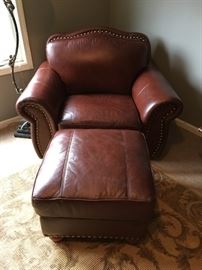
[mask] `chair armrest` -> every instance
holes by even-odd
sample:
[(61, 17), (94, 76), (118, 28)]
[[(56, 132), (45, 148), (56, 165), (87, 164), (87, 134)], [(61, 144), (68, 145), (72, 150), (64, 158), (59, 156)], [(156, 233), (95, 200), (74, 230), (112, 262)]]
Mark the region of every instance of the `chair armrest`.
[(138, 109), (143, 126), (143, 131), (145, 135), (148, 145), (150, 152), (150, 157), (157, 157), (162, 151), (167, 139), (169, 126), (170, 121), (177, 117), (182, 111), (183, 107), (182, 101), (175, 92), (168, 82), (158, 70), (152, 66), (149, 66), (137, 79), (134, 83), (132, 89), (132, 96), (135, 103)]
[(43, 157), (45, 151), (48, 144), (50, 140), (53, 136), (58, 128), (57, 126), (58, 118), (60, 111), (62, 105), (65, 99), (65, 89), (63, 84), (59, 76), (49, 66), (47, 62), (43, 62), (38, 69), (30, 82), (22, 94), (17, 101), (16, 108), (19, 114), (29, 121), (32, 125), (31, 133), (32, 137), (33, 144), (37, 153), (39, 157)]

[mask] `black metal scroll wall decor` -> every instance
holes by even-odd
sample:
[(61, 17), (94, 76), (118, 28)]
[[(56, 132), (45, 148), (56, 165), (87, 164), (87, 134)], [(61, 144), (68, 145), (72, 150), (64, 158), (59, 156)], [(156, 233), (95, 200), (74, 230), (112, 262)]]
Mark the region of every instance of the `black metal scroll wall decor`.
[[(14, 11), (15, 7), (11, 0), (3, 0), (4, 3), (12, 19), (15, 31), (16, 39), (16, 44), (14, 54), (9, 56), (9, 61), (8, 63), (11, 68), (11, 72), (12, 82), (15, 88), (15, 90), (17, 94), (21, 94), (23, 91), (23, 89), (18, 87), (15, 77), (15, 62), (17, 57), (19, 46), (19, 34), (17, 25), (16, 20), (14, 15)], [(17, 129), (15, 133), (14, 132), (15, 137), (28, 138), (30, 138), (30, 123), (26, 121), (22, 121), (22, 122)]]

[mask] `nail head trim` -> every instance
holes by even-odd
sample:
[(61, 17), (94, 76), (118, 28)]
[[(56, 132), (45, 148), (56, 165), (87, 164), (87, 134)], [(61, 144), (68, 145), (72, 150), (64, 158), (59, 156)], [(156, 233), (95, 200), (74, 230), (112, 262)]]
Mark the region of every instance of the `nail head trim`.
[(147, 42), (146, 36), (145, 38), (144, 35), (140, 33), (131, 33), (133, 32), (126, 34), (117, 33), (111, 30), (97, 29), (93, 29), (91, 30), (87, 30), (87, 31), (75, 34), (71, 34), (59, 35), (53, 36), (50, 40), (49, 38), (49, 43), (53, 42), (57, 40), (66, 40), (70, 39), (79, 38), (84, 36), (88, 36), (92, 34), (106, 34), (112, 37), (131, 40), (131, 39), (139, 41), (144, 43)]
[(139, 237), (123, 236), (114, 236), (98, 235), (45, 235), (51, 238), (51, 237), (55, 238), (53, 237), (58, 237), (72, 239), (87, 239), (102, 240), (100, 239), (105, 240), (123, 240), (132, 241), (136, 242), (134, 241), (139, 241), (140, 239)]
[(35, 128), (34, 132), (36, 136), (35, 135), (36, 140), (36, 144), (41, 155), (42, 157), (44, 151), (42, 149), (44, 148), (41, 145), (40, 141), (39, 120), (32, 112), (30, 112), (29, 108), (33, 108), (41, 112), (44, 117), (45, 121), (47, 122), (51, 138), (54, 135), (55, 131), (52, 125), (50, 118), (48, 114), (44, 109), (42, 106), (34, 104), (26, 104), (24, 108), (24, 112), (29, 116), (35, 121)]

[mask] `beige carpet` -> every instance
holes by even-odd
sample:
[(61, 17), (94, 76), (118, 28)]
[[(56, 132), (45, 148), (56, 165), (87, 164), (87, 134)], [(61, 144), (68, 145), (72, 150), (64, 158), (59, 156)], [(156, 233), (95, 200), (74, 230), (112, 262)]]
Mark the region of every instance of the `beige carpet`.
[(35, 215), (30, 202), (32, 186), (37, 169), (37, 165), (6, 178), (0, 178), (0, 270), (29, 270), (34, 269), (38, 270), (57, 269), (88, 270), (93, 269), (98, 270), (128, 270), (132, 269), (137, 270), (202, 270), (202, 199), (190, 191), (177, 184), (162, 173), (156, 170), (154, 172), (157, 195), (156, 217), (148, 230), (148, 234), (144, 241), (135, 246), (127, 244), (121, 243), (75, 242), (65, 242), (58, 244), (53, 243), (49, 238), (45, 238), (41, 233), (38, 216)]

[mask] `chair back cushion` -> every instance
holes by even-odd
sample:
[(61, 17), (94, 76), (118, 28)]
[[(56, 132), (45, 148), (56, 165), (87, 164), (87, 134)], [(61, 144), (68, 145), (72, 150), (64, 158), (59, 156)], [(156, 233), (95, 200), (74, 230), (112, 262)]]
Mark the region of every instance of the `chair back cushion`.
[(148, 39), (144, 34), (140, 33), (125, 32), (113, 29), (105, 29), (90, 29), (68, 34), (57, 34), (50, 37), (47, 43), (46, 52), (49, 64), (58, 74), (66, 85), (70, 94), (99, 93), (126, 94), (131, 93), (131, 87), (133, 82), (139, 73), (147, 66), (150, 59), (150, 44)]

